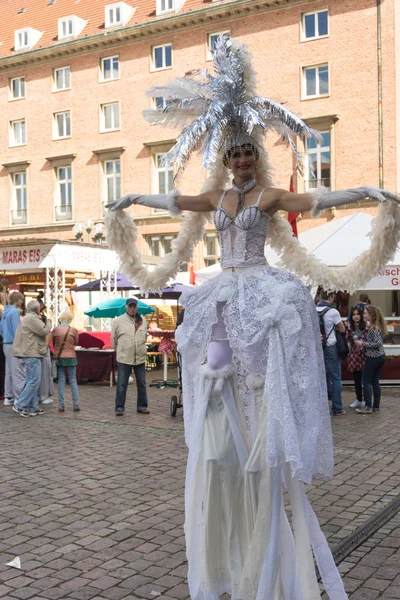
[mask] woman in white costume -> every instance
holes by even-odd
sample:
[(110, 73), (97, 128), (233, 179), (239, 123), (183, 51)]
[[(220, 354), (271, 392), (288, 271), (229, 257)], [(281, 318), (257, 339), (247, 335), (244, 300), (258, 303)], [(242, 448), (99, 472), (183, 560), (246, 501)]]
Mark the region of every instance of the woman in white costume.
[[(272, 128), (287, 140), (295, 153), (292, 134), (318, 138), (318, 134), (280, 104), (255, 94), (255, 78), (248, 51), (225, 38), (219, 40), (214, 59), (217, 77), (196, 71), (197, 78), (186, 77), (150, 90), (151, 96), (165, 96), (166, 109), (145, 114), (148, 120), (186, 126), (173, 149), (166, 155), (166, 161), (175, 164), (179, 175), (194, 150), (204, 150), (203, 164), (212, 172), (199, 196), (183, 196), (176, 190), (170, 195), (129, 195), (110, 204), (106, 219), (110, 246), (119, 253), (123, 270), (145, 290), (159, 288), (177, 272), (179, 263), (190, 259), (195, 244), (203, 236), (205, 219), (211, 212), (220, 237), (222, 274), (182, 298), (186, 316), (176, 336), (183, 363), (185, 433), (189, 452), (185, 494), (187, 555), (189, 563), (188, 581), (192, 600), (216, 600), (226, 592), (235, 600), (314, 600), (321, 598), (314, 565), (314, 557), (330, 600), (343, 600), (348, 598), (324, 536), (304, 491), (304, 483), (309, 484), (314, 476), (329, 480), (333, 474), (333, 449), (319, 326), (315, 307), (308, 291), (293, 274), (272, 268), (266, 262), (264, 250), (266, 240), (281, 253), (283, 262), (302, 276), (331, 288), (359, 286), (359, 279), (371, 277), (397, 248), (400, 219), (397, 196), (375, 188), (360, 188), (338, 192), (317, 191), (312, 194), (296, 194), (272, 187), (267, 156), (262, 144), (264, 132)], [(371, 250), (363, 254), (361, 267), (332, 271), (308, 255), (291, 234), (290, 228), (277, 211), (317, 211), (367, 198), (383, 202), (372, 239)], [(171, 209), (172, 214), (187, 210), (180, 234), (165, 262), (150, 273), (143, 265), (135, 245), (137, 232), (131, 217), (121, 210), (132, 204)], [(284, 509), (283, 488), (287, 488), (292, 514), (290, 525)], [(381, 245), (382, 235), (386, 235), (386, 246)]]

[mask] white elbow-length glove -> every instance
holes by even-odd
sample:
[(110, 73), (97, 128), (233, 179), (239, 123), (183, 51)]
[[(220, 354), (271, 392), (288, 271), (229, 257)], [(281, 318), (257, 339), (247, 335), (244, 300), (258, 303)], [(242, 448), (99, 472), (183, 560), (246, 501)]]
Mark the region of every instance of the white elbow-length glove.
[(117, 200), (112, 201), (106, 204), (106, 208), (112, 211), (115, 211), (125, 209), (132, 205), (141, 205), (153, 208), (168, 210), (172, 216), (176, 216), (181, 212), (176, 203), (176, 199), (179, 194), (179, 191), (175, 190), (169, 194), (151, 194), (146, 195), (142, 194), (129, 194), (122, 197)]
[(311, 212), (313, 217), (318, 217), (321, 212), (326, 209), (356, 202), (369, 198), (383, 202), (390, 199), (400, 204), (400, 197), (395, 194), (379, 188), (365, 186), (357, 188), (335, 191), (329, 191), (321, 187), (312, 192), (314, 198), (313, 203), (313, 207)]

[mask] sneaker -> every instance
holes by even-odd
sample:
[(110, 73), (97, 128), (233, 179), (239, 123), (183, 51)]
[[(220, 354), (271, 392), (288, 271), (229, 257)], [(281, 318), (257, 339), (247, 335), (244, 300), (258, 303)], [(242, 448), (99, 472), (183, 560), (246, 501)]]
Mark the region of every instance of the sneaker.
[(44, 405), (48, 405), (53, 403), (53, 399), (50, 397), (47, 398), (42, 401), (43, 406)]
[(43, 410), (39, 408), (36, 412), (35, 410), (35, 414), (37, 415), (41, 415), (45, 413), (44, 412)]
[(342, 412), (332, 413), (333, 416), (340, 416), (346, 414), (344, 410), (340, 411)]
[(360, 408), (362, 407), (363, 403), (360, 401), (356, 399), (353, 403), (348, 406), (353, 409)]
[(14, 402), (14, 399), (10, 398), (5, 398), (4, 401), (4, 406), (13, 406)]
[(22, 411), (18, 408), (16, 407), (18, 406), (13, 405), (12, 408), (12, 410), (18, 414), (20, 414), (20, 413), (24, 411)]
[(73, 412), (79, 412), (80, 410), (80, 409), (79, 405), (75, 405), (74, 407), (73, 405)]
[(369, 408), (365, 406), (366, 407), (363, 407), (355, 410), (359, 414), (372, 414), (372, 408)]
[(117, 408), (115, 412), (115, 415), (118, 416), (122, 416), (124, 413), (124, 409), (122, 408)]
[(24, 410), (21, 410), (19, 413), (20, 416), (25, 418), (28, 417), (33, 417), (37, 416), (37, 413), (35, 412), (28, 412)]
[(64, 406), (59, 406), (58, 411), (59, 412), (64, 412), (65, 410)]
[(373, 407), (372, 411), (375, 412), (380, 412), (380, 408), (375, 408)]

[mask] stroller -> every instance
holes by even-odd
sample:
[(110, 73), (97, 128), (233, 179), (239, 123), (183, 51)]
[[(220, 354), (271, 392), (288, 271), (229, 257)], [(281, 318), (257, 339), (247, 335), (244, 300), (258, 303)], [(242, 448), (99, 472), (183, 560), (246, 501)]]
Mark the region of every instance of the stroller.
[(181, 369), (182, 361), (180, 353), (176, 352), (177, 369), (179, 385), (179, 397), (174, 394), (171, 398), (171, 404), (170, 411), (172, 417), (176, 417), (177, 409), (183, 407), (182, 400), (182, 373)]

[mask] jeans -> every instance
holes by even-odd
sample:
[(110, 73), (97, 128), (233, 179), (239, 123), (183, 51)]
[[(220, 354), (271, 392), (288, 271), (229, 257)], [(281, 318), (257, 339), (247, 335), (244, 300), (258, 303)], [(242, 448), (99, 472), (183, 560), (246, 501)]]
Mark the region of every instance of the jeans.
[(324, 356), (327, 375), (332, 384), (331, 398), (332, 400), (332, 414), (338, 414), (342, 412), (342, 405), (341, 394), (342, 390), (341, 377), (341, 360), (338, 354), (336, 345), (333, 345), (324, 347)]
[(353, 377), (356, 396), (357, 400), (360, 402), (364, 401), (363, 400), (363, 378), (362, 380), (363, 372), (361, 371), (353, 371), (352, 373)]
[(57, 366), (58, 388), (58, 402), (60, 407), (64, 407), (64, 394), (66, 382), (65, 369), (67, 369), (68, 373), (68, 378), (71, 389), (72, 396), (73, 406), (79, 406), (78, 387), (76, 376), (76, 366), (71, 366), (67, 367)]
[(21, 394), (16, 400), (15, 405), (18, 409), (31, 413), (39, 411), (38, 397), (38, 393), (41, 377), (41, 358), (34, 357), (24, 358), (26, 374), (25, 386)]
[(135, 375), (137, 388), (137, 411), (148, 407), (146, 384), (146, 380), (145, 363), (137, 365), (130, 365), (122, 363), (118, 363), (118, 373), (116, 395), (116, 410), (120, 409), (124, 410), (125, 405), (127, 388), (130, 375), (133, 369)]
[(364, 388), (364, 395), (365, 403), (367, 408), (372, 408), (372, 389), (374, 398), (373, 407), (375, 409), (380, 409), (381, 390), (379, 382), (381, 369), (387, 356), (383, 355), (376, 358), (366, 356), (363, 374)]

